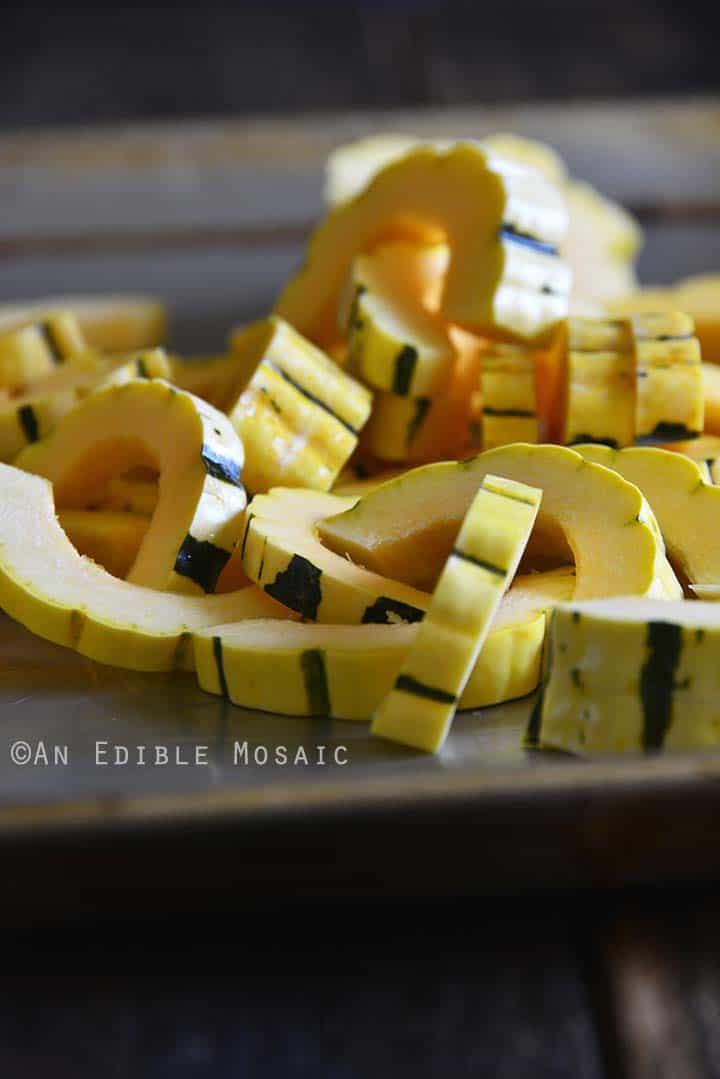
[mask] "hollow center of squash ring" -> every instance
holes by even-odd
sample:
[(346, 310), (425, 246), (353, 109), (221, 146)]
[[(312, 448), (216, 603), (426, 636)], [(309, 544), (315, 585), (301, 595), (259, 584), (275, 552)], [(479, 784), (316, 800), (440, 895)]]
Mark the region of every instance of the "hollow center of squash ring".
[[(370, 570), (423, 591), (432, 592), (454, 544), (462, 522), (461, 518), (431, 520), (428, 528), (414, 527), (405, 534), (400, 530), (383, 537), (383, 542), (374, 550), (364, 548), (356, 550), (344, 543), (332, 541), (330, 536), (320, 536), (324, 546), (342, 556), (348, 556), (356, 563)], [(535, 571), (546, 571), (575, 564), (575, 558), (560, 522), (540, 513), (518, 571), (523, 574)]]
[(99, 440), (84, 454), (75, 459), (65, 474), (54, 483), (55, 504), (58, 509), (87, 507), (101, 500), (111, 480), (124, 475), (156, 475), (159, 470), (159, 460), (142, 439), (137, 437), (124, 437)]

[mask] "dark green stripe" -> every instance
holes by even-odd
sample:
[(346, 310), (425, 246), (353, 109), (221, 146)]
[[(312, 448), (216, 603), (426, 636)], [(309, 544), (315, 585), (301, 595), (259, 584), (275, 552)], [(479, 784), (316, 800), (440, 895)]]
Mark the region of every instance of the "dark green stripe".
[(137, 372), (139, 377), (147, 379), (151, 377), (148, 370), (145, 360), (141, 358), (136, 360), (136, 366)]
[(426, 416), (431, 404), (430, 399), (422, 397), (416, 399), (415, 408), (415, 412), (407, 427), (405, 443), (405, 447), (409, 448), (414, 440)]
[(36, 415), (31, 405), (26, 405), (18, 408), (18, 419), (28, 442), (31, 443), (38, 441), (39, 437), (39, 428)]
[(60, 347), (51, 326), (46, 323), (39, 323), (36, 328), (43, 338), (50, 353), (53, 364), (62, 364), (65, 360), (65, 356), (63, 351)]
[(507, 570), (488, 562), (475, 557), (457, 548), (453, 548), (451, 553), (456, 557), (481, 568), (494, 575), (504, 578), (507, 574)]
[(642, 445), (656, 441), (666, 442), (679, 441), (688, 441), (698, 438), (701, 432), (687, 428), (684, 424), (671, 422), (662, 421), (650, 432), (637, 436), (635, 440), (635, 445)]
[(639, 341), (644, 342), (648, 341), (669, 342), (693, 340), (695, 335), (692, 333), (685, 333), (687, 334), (675, 335), (662, 335), (655, 338), (649, 337), (638, 337)]
[(357, 435), (358, 431), (354, 428), (345, 420), (332, 410), (328, 404), (308, 391), (295, 380), (280, 366), (266, 357), (262, 362), (266, 366), (273, 370), (278, 374), (299, 393), (312, 403), (323, 410), (340, 424), (353, 435)]
[(221, 638), (217, 636), (213, 636), (213, 652), (221, 693), (224, 698), (230, 700), (229, 695), (225, 672)]
[(304, 682), (309, 714), (313, 715), (329, 717), (331, 713), (324, 652), (318, 649), (302, 651), (300, 658), (300, 664)]
[(321, 579), (322, 571), (302, 556), (293, 555), (287, 569), (278, 573), (273, 582), (263, 587), (266, 593), (284, 605), (310, 619), (315, 621), (322, 597), (321, 590)]
[(216, 546), (209, 541), (199, 540), (188, 533), (178, 553), (174, 567), (176, 573), (194, 581), (207, 593), (213, 593), (215, 589), (220, 574), (231, 556), (230, 552)]
[(649, 622), (647, 628), (646, 642), (649, 652), (648, 658), (642, 669), (640, 683), (640, 690), (644, 720), (642, 736), (642, 742), (644, 750), (656, 750), (662, 748), (668, 730), (672, 722), (673, 698), (676, 672), (682, 651), (682, 630), (680, 626), (664, 622)]
[(264, 539), (258, 572), (258, 584), (262, 581), (263, 572), (267, 546), (268, 541), (267, 536)]
[[(415, 623), (421, 621), (425, 612), (409, 604), (384, 596), (380, 596), (370, 605), (366, 609), (362, 618), (362, 624), (393, 624), (399, 619), (406, 623)], [(395, 619), (389, 616), (396, 615)]]
[(485, 415), (497, 417), (536, 418), (536, 411), (516, 409), (500, 409), (484, 406), (483, 411)]
[(605, 439), (587, 434), (579, 434), (572, 439), (568, 444), (570, 446), (584, 444), (590, 444), (603, 445), (613, 449), (620, 449), (617, 441), (613, 439)]
[(415, 696), (446, 704), (455, 704), (457, 699), (455, 695), (441, 689), (426, 684), (408, 675), (400, 675), (396, 680), (394, 688), (399, 691), (408, 693)]
[(240, 553), (240, 557), (241, 561), (244, 560), (248, 536), (251, 523), (255, 515), (251, 513), (248, 513), (244, 530)]
[(418, 360), (418, 354), (417, 349), (410, 345), (405, 345), (396, 357), (394, 375), (392, 386), (392, 392), (405, 396), (409, 394), (412, 380)]
[(218, 453), (204, 442), (201, 448), (201, 456), (206, 472), (213, 477), (234, 486), (242, 487), (241, 477), (242, 467), (238, 461)]
[(501, 239), (533, 249), (539, 253), (551, 256), (556, 256), (559, 250), (553, 245), (540, 240), (530, 234), (519, 229), (511, 224), (504, 223), (499, 230), (499, 235)]
[(708, 458), (704, 460), (706, 465), (707, 466), (710, 478), (710, 482), (714, 484), (715, 482), (713, 474), (713, 471), (716, 460), (715, 458)]

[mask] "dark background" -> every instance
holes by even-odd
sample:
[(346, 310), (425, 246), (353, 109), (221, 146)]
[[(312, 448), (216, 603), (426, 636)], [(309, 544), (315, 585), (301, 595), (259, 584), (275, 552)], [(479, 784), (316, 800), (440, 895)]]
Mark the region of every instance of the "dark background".
[(20, 4), (11, 0), (2, 17), (0, 80), (0, 126), (45, 125), (230, 114), (524, 101), (629, 95), (684, 94), (716, 90), (720, 85), (720, 70), (715, 43), (720, 25), (717, 6), (694, 0), (523, 0), (465, 3), (231, 4), (219, 2), (163, 4)]

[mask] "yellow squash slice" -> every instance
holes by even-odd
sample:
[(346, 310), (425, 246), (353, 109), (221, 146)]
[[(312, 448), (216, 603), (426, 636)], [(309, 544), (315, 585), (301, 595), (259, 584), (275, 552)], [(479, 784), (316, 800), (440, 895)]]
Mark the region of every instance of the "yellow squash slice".
[(356, 255), (368, 252), (384, 241), (403, 238), (423, 243), (445, 241), (451, 253), (440, 310), (445, 320), (479, 333), (499, 333), (523, 341), (542, 340), (567, 312), (570, 274), (556, 250), (564, 239), (568, 219), (561, 193), (533, 170), (502, 159), (476, 145), (461, 143), (446, 149), (419, 147), (383, 169), (360, 195), (332, 210), (310, 241), (305, 264), (280, 297), (275, 311), (311, 339), (323, 341), (333, 324), (340, 294)]
[(482, 436), (483, 450), (515, 442), (538, 442), (539, 429), (535, 387), (535, 355), (533, 350), (525, 346), (509, 345), (493, 343), (483, 355), (481, 380), (482, 392)]
[[(214, 627), (193, 634), (198, 682), (205, 691), (226, 696), (238, 706), (290, 715), (322, 715), (341, 719), (368, 720), (389, 691), (417, 635), (417, 625), (333, 625), (246, 621), (233, 625)], [(459, 708), (472, 709), (493, 705), (529, 694), (537, 687), (545, 629), (545, 609), (572, 597), (575, 576), (567, 568), (556, 571), (517, 577), (512, 588), (505, 595), (461, 697)]]
[(542, 496), (539, 490), (520, 483), (486, 474), (466, 514), (450, 554), (441, 573), (426, 614), (391, 689), (374, 714), (371, 731), (374, 735), (432, 752), (439, 751), (446, 740), (458, 703), (504, 594), (513, 577), (532, 530)]
[[(252, 493), (261, 493), (278, 484), (328, 490), (356, 447), (358, 435), (370, 413), (372, 397), (368, 390), (346, 374), (322, 352), (281, 319), (271, 318), (245, 331), (243, 356), (239, 362), (250, 372), (248, 384), (228, 410), (230, 420), (244, 443), (246, 460), (244, 480)], [(239, 356), (239, 343), (234, 341), (235, 355)]]
[(609, 301), (607, 305), (609, 311), (613, 314), (627, 317), (634, 314), (647, 314), (682, 311), (692, 318), (701, 347), (703, 359), (712, 364), (720, 363), (720, 275), (699, 275), (679, 282), (673, 287), (644, 289), (628, 292)]
[(720, 606), (701, 602), (660, 603), (645, 599), (609, 599), (559, 606), (552, 617), (548, 649), (549, 659), (537, 729), (531, 732), (543, 746), (589, 755), (593, 754), (705, 748), (720, 744)]
[(372, 415), (362, 434), (361, 446), (379, 460), (389, 462), (418, 462), (465, 457), (477, 451), (480, 441), (480, 427), (482, 418), (481, 367), (486, 344), (482, 339), (453, 327), (451, 338), (458, 353), (449, 382), (444, 391), (439, 396), (414, 398), (378, 391), (374, 395)]
[(489, 473), (542, 488), (543, 497), (534, 537), (544, 551), (575, 562), (577, 573), (576, 599), (619, 594), (679, 597), (683, 593), (669, 566), (657, 522), (640, 491), (617, 474), (587, 461), (569, 447), (517, 444), (489, 451), (469, 461), (437, 463), (413, 470), (379, 487), (339, 515), (317, 523), (319, 535), (328, 548), (376, 572), (425, 588), (437, 577), (448, 556), (462, 520), (485, 475)]
[(569, 318), (567, 325), (566, 385), (564, 395), (564, 423), (562, 441), (568, 444), (596, 442), (618, 447), (632, 444), (635, 436), (635, 365), (630, 328), (624, 320), (603, 320), (584, 318)]
[(354, 261), (349, 286), (352, 296), (346, 315), (348, 346), (347, 370), (374, 388), (415, 398), (441, 392), (450, 378), (456, 355), (446, 328), (439, 319), (420, 305), (410, 286), (393, 280), (391, 275), (383, 272), (384, 263), (381, 257), (371, 254), (358, 256)]
[(684, 455), (653, 447), (628, 448), (618, 452), (602, 446), (578, 446), (577, 450), (586, 459), (614, 470), (638, 487), (647, 500), (660, 527), (670, 560), (690, 585), (720, 584), (720, 488), (713, 485), (703, 463), (693, 461)]
[(80, 556), (56, 520), (51, 483), (10, 466), (0, 465), (0, 608), (40, 637), (74, 649), (93, 660), (137, 670), (156, 671), (193, 667), (190, 633), (206, 626), (252, 618), (284, 618), (289, 614), (254, 587), (222, 596), (181, 596), (157, 591), (116, 579), (89, 559)]
[(275, 488), (269, 494), (256, 496), (247, 508), (245, 531), (240, 548), (242, 561), (249, 578), (274, 598), (292, 610), (313, 621), (354, 624), (373, 623), (413, 622), (421, 619), (429, 598), (425, 593), (369, 571), (324, 547), (317, 537), (317, 526), (324, 518), (351, 508), (357, 500), (303, 489)]
[(102, 387), (122, 384), (136, 378), (168, 377), (171, 365), (162, 349), (138, 353), (134, 358), (108, 363), (87, 352), (76, 361), (34, 382), (28, 392), (0, 403), (0, 459), (9, 462), (26, 446), (48, 436), (60, 419), (73, 409), (80, 400)]
[(116, 577), (125, 578), (136, 559), (149, 525), (149, 518), (145, 515), (121, 512), (66, 509), (58, 513), (59, 522), (72, 544), (80, 554), (90, 558)]
[(128, 580), (153, 588), (184, 592), (212, 592), (242, 530), (246, 496), (241, 480), (244, 448), (226, 417), (206, 403), (159, 380), (138, 380), (95, 392), (69, 413), (46, 439), (24, 449), (16, 465), (52, 480), (57, 503), (61, 508), (86, 506), (99, 500), (108, 481), (134, 465), (154, 467), (160, 475), (158, 503)]
[(3, 328), (0, 322), (0, 387), (15, 392), (23, 390), (30, 384), (50, 373), (58, 366), (84, 355), (89, 349), (76, 318), (68, 313), (60, 313), (12, 328)]
[(166, 339), (167, 320), (165, 308), (158, 300), (149, 297), (139, 296), (106, 295), (102, 296), (73, 296), (53, 297), (38, 301), (18, 301), (0, 306), (0, 328), (37, 320), (54, 314), (68, 313), (76, 318), (88, 346), (106, 352), (124, 353), (162, 345)]
[(645, 314), (631, 316), (630, 323), (634, 341), (636, 368), (636, 422), (635, 441), (639, 443), (681, 441), (695, 437), (703, 431), (704, 394), (699, 342), (695, 336), (692, 320), (685, 314), (675, 312), (664, 314)]

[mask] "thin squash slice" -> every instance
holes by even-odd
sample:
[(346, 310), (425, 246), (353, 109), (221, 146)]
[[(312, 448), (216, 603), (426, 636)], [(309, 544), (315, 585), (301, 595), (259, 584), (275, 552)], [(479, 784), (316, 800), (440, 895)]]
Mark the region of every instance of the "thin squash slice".
[(146, 351), (114, 363), (101, 362), (94, 354), (86, 352), (80, 359), (34, 382), (28, 392), (0, 403), (0, 459), (9, 462), (25, 447), (48, 436), (59, 421), (74, 408), (77, 403), (94, 391), (110, 385), (119, 385), (137, 378), (168, 377), (171, 365), (162, 349)]
[(53, 371), (56, 367), (85, 354), (89, 348), (75, 316), (67, 313), (57, 313), (35, 321), (11, 328), (3, 328), (0, 322), (0, 387), (15, 392), (23, 390), (30, 384)]
[(458, 703), (504, 594), (513, 577), (532, 530), (542, 495), (537, 488), (486, 474), (466, 514), (427, 611), (391, 689), (373, 716), (371, 734), (430, 752), (438, 752), (446, 740)]
[[(245, 446), (245, 481), (251, 493), (258, 494), (278, 485), (328, 490), (356, 447), (359, 433), (370, 414), (372, 396), (366, 388), (345, 373), (322, 352), (281, 319), (271, 318), (244, 331), (241, 363), (250, 373), (247, 385), (228, 409), (230, 420)], [(239, 356), (240, 342), (234, 341), (235, 356)]]
[(145, 515), (122, 512), (68, 509), (59, 511), (58, 518), (61, 526), (77, 551), (100, 565), (115, 577), (125, 578), (136, 559), (149, 525), (149, 518)]
[(712, 364), (720, 363), (720, 274), (695, 276), (681, 281), (674, 286), (662, 288), (653, 287), (630, 291), (626, 290), (621, 294), (608, 300), (607, 307), (611, 314), (628, 317), (634, 314), (683, 311), (692, 318), (701, 347), (703, 359)]
[(100, 662), (136, 670), (163, 671), (178, 668), (192, 669), (193, 661), (190, 636), (193, 631), (209, 625), (239, 621), (245, 618), (285, 618), (289, 613), (256, 588), (249, 588), (223, 596), (194, 596), (165, 593), (117, 579), (89, 559), (78, 555), (56, 518), (51, 484), (45, 479), (6, 465), (0, 467), (0, 608), (36, 634)]
[(646, 599), (608, 599), (559, 605), (552, 616), (548, 647), (549, 658), (536, 730), (531, 732), (543, 746), (583, 755), (706, 748), (720, 743), (720, 608), (717, 604), (698, 602), (659, 603)]
[(167, 332), (167, 315), (164, 305), (154, 298), (143, 296), (111, 295), (52, 297), (37, 301), (18, 301), (0, 306), (0, 328), (42, 319), (51, 315), (68, 313), (77, 319), (84, 338), (89, 347), (110, 353), (125, 353), (140, 349), (152, 348), (164, 344)]
[(152, 588), (183, 592), (212, 592), (242, 530), (246, 496), (241, 480), (244, 448), (226, 417), (206, 403), (159, 380), (137, 380), (107, 388), (89, 396), (64, 418), (46, 439), (26, 448), (17, 458), (17, 466), (52, 480), (57, 503), (61, 508), (82, 507), (99, 500), (108, 481), (133, 466), (145, 465), (156, 469), (159, 474), (159, 501), (127, 580)]
[(602, 320), (586, 318), (569, 318), (567, 324), (567, 348), (566, 385), (564, 395), (564, 425), (562, 441), (569, 444), (595, 442), (616, 447), (630, 445), (634, 442), (636, 425), (635, 408), (635, 361), (630, 326), (624, 320)]
[(568, 223), (562, 194), (533, 170), (512, 163), (467, 142), (442, 149), (419, 147), (383, 169), (360, 195), (332, 210), (311, 239), (304, 266), (282, 293), (275, 310), (311, 340), (324, 341), (333, 325), (339, 297), (355, 257), (390, 239), (407, 239), (422, 243), (446, 241), (451, 253), (441, 305), (443, 319), (480, 334), (497, 334), (522, 341), (542, 341), (567, 311), (571, 274), (558, 254)]
[[(246, 621), (233, 625), (212, 627), (193, 634), (197, 676), (200, 686), (208, 692), (225, 696), (238, 706), (281, 714), (303, 716), (318, 715), (351, 720), (369, 720), (393, 685), (395, 679), (417, 635), (417, 625), (334, 625)], [(572, 596), (575, 577), (569, 569), (517, 577), (512, 588), (505, 594), (462, 695), (458, 707), (474, 709), (525, 696), (537, 687), (545, 629), (545, 610)]]
[(347, 370), (375, 388), (401, 396), (420, 397), (440, 393), (449, 380), (455, 359), (455, 352), (446, 328), (438, 318), (419, 304), (412, 290), (383, 271), (383, 260), (372, 254), (359, 256), (354, 260), (349, 286), (352, 296), (347, 312), (348, 355)]
[(481, 383), (482, 389), (482, 449), (488, 449), (514, 442), (536, 443), (539, 439), (539, 426), (535, 387), (535, 352), (528, 347), (493, 343), (483, 355)]
[(566, 562), (574, 559), (577, 572), (576, 598), (589, 598), (618, 594), (680, 597), (683, 593), (669, 566), (657, 522), (639, 489), (608, 469), (586, 461), (570, 447), (518, 444), (491, 450), (465, 462), (444, 462), (424, 466), (383, 484), (344, 512), (317, 523), (319, 537), (328, 548), (376, 572), (422, 587), (436, 579), (449, 554), (461, 522), (485, 475), (490, 473), (543, 489), (543, 498), (534, 535), (545, 552), (554, 552)]
[(577, 450), (585, 459), (612, 469), (637, 486), (647, 500), (661, 530), (670, 560), (690, 586), (720, 581), (720, 489), (711, 482), (705, 463), (693, 461), (684, 455), (655, 447), (629, 448), (619, 451), (600, 446), (577, 446)]
[(636, 424), (635, 439), (636, 443), (682, 441), (696, 437), (703, 431), (704, 393), (699, 342), (695, 336), (692, 319), (680, 312), (663, 314), (645, 314), (631, 316), (630, 323), (634, 341), (636, 368)]

